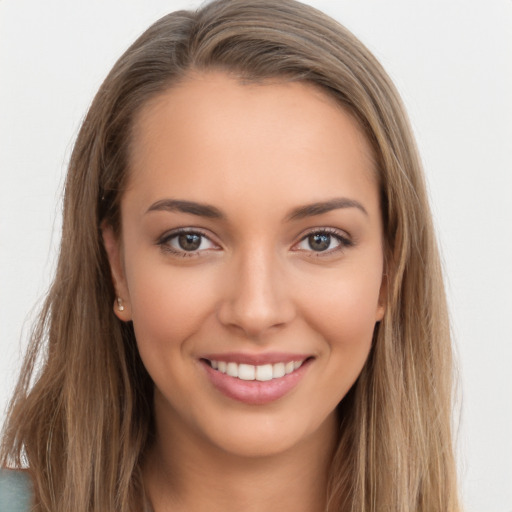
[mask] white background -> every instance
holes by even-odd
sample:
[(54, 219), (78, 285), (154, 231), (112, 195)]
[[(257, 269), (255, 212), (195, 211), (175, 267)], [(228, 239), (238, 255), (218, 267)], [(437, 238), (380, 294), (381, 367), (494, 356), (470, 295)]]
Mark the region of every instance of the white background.
[[(462, 493), (468, 512), (512, 512), (512, 197), (512, 0), (347, 0), (310, 2), (333, 16), (354, 32), (379, 58), (396, 83), (408, 108), (424, 162), (445, 264), (453, 328), (458, 353), (462, 399), (461, 425), (458, 437), (459, 463)], [(0, 0), (0, 421), (14, 384), (30, 319), (50, 281), (59, 238), (61, 193), (65, 168), (77, 130), (92, 97), (117, 57), (150, 23), (171, 10), (199, 6), (199, 1), (119, 0)]]

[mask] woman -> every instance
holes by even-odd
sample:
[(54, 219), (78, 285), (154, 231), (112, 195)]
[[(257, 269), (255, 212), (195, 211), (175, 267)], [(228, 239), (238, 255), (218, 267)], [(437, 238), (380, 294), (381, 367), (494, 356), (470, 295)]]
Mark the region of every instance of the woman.
[[(375, 58), (345, 29), (318, 11), (290, 0), (278, 1), (216, 1), (195, 12), (174, 12), (155, 23), (121, 57), (101, 87), (82, 126), (71, 159), (65, 194), (62, 242), (56, 278), (35, 331), (5, 427), (2, 448), (2, 466), (28, 467), (36, 510), (211, 510), (404, 511), (459, 510), (450, 430), (451, 354), (447, 314), (438, 256), (420, 164), (407, 120), (395, 89)], [(42, 354), (46, 361), (31, 387), (35, 359)], [(2, 480), (19, 478), (19, 473), (3, 470)]]

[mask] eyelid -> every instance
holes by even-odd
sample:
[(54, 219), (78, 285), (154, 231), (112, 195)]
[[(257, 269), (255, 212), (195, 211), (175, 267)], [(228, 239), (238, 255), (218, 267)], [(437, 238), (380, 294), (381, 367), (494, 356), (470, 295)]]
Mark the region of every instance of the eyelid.
[(350, 247), (354, 246), (354, 242), (349, 234), (346, 232), (337, 228), (329, 227), (314, 227), (301, 234), (299, 240), (292, 245), (292, 250), (307, 238), (312, 235), (317, 234), (327, 234), (334, 237), (339, 241), (339, 245), (333, 249), (329, 249), (325, 251), (319, 251), (300, 249), (295, 249), (296, 252), (308, 253), (308, 256), (316, 257), (329, 256), (341, 252)]
[[(186, 257), (200, 256), (204, 251), (217, 250), (221, 249), (220, 244), (215, 241), (211, 235), (207, 233), (204, 229), (195, 227), (179, 227), (166, 232), (157, 239), (156, 243), (164, 252), (179, 256)], [(182, 234), (197, 234), (211, 242), (216, 247), (191, 251), (188, 251), (176, 249), (169, 244), (169, 241)]]
[[(164, 251), (179, 256), (191, 257), (194, 256), (200, 256), (203, 252), (222, 249), (221, 245), (204, 229), (190, 226), (192, 227), (179, 227), (166, 232), (157, 239), (156, 244)], [(301, 234), (299, 240), (293, 244), (291, 249), (296, 252), (307, 253), (308, 256), (319, 257), (332, 255), (353, 246), (354, 242), (351, 237), (347, 232), (337, 228), (329, 227), (315, 227), (307, 230)], [(197, 234), (206, 239), (216, 247), (191, 251), (181, 250), (173, 248), (168, 242), (181, 234), (187, 233)], [(327, 234), (335, 238), (340, 243), (337, 247), (323, 251), (318, 251), (302, 249), (296, 247), (308, 237), (315, 234)]]

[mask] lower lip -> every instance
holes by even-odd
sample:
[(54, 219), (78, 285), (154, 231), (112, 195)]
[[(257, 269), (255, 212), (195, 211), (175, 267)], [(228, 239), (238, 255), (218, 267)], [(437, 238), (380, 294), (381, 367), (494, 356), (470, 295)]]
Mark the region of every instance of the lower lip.
[(308, 359), (296, 370), (291, 373), (279, 378), (266, 381), (259, 381), (255, 380), (249, 381), (242, 380), (228, 375), (214, 369), (204, 360), (200, 361), (205, 370), (208, 377), (213, 386), (227, 397), (251, 405), (262, 405), (273, 402), (283, 397), (296, 387), (306, 372), (312, 360)]

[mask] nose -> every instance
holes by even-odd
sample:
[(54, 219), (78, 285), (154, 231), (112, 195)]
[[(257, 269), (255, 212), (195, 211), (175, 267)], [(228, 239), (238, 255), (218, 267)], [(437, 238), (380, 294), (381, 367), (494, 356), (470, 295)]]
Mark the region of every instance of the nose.
[(295, 309), (286, 278), (286, 272), (282, 264), (272, 252), (261, 249), (250, 251), (234, 259), (225, 280), (223, 298), (218, 310), (218, 319), (225, 326), (238, 331), (246, 337), (254, 340), (262, 338), (267, 332), (282, 328), (291, 322), (295, 315)]

